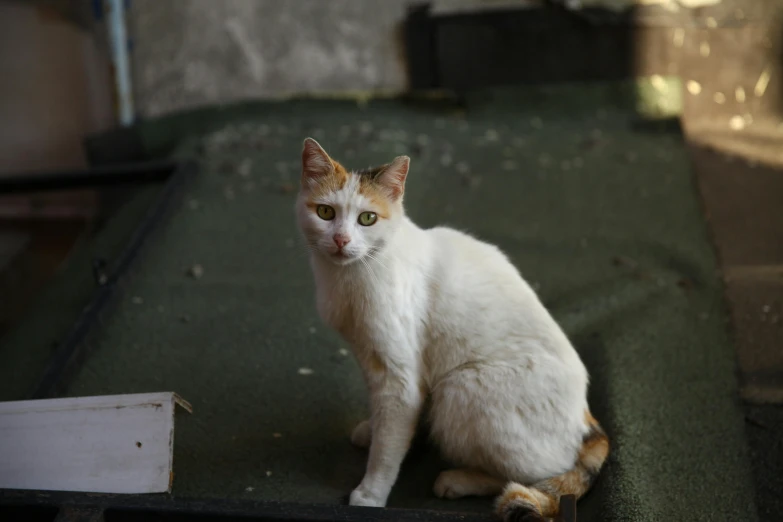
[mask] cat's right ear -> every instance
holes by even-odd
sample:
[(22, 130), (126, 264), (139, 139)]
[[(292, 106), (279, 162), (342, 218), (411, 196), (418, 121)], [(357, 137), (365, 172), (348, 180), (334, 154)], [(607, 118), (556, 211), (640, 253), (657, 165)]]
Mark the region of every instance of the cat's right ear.
[(304, 140), (302, 154), (302, 173), (301, 182), (303, 187), (309, 187), (319, 182), (323, 177), (328, 176), (334, 173), (335, 168), (333, 163), (328, 155), (320, 145), (313, 139), (308, 137)]

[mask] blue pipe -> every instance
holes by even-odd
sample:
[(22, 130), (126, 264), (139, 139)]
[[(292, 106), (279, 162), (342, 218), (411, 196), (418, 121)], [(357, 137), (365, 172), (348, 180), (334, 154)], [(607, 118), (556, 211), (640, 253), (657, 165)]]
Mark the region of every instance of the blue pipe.
[(121, 126), (131, 126), (134, 121), (134, 110), (128, 50), (128, 40), (125, 19), (125, 9), (127, 4), (125, 0), (108, 0), (109, 6), (109, 28), (112, 45), (112, 50), (115, 72), (116, 88), (119, 102), (120, 122)]

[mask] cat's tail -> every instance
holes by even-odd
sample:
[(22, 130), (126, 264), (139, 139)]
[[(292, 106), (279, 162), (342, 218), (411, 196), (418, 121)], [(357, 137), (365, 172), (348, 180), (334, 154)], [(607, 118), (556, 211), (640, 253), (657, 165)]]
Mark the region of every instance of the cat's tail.
[(510, 482), (495, 504), (497, 512), (504, 522), (541, 522), (558, 514), (560, 497), (566, 495), (574, 495), (578, 498), (588, 491), (599, 474), (607, 458), (609, 451), (609, 441), (607, 435), (590, 413), (586, 412), (585, 416), (589, 429), (582, 442), (575, 465), (572, 469), (562, 474), (528, 486)]

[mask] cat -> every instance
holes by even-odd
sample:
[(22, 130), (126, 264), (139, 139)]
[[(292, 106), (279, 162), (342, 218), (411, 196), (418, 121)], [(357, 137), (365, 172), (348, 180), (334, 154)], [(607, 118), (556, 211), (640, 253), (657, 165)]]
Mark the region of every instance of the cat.
[(308, 137), (303, 143), (301, 184), (296, 204), (297, 222), (309, 249), (319, 315), (349, 343), (362, 370), (370, 396), (371, 417), (358, 425), (350, 438), (355, 445), (370, 449), (365, 475), (350, 497), (350, 505), (384, 507), (414, 435), (425, 398), (430, 396), (430, 435), (446, 458), (460, 467), (439, 474), (433, 492), (444, 499), (472, 495), (497, 496), (496, 511), (506, 521), (536, 521), (557, 515), (562, 494), (584, 495), (605, 463), (609, 450), (609, 439), (589, 411), (587, 401), (588, 373), (575, 349), (528, 284), (499, 248), (445, 226), (424, 230), (407, 218), (402, 202), (411, 159), (403, 155), (380, 167), (351, 172), (331, 158), (316, 141)]

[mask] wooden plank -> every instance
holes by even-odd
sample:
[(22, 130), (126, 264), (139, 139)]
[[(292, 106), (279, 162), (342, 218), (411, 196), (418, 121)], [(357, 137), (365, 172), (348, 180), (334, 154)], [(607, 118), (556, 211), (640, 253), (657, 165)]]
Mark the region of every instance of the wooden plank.
[(191, 411), (190, 405), (171, 392), (7, 402), (0, 402), (0, 488), (72, 491), (106, 493), (157, 493), (170, 491), (173, 467), (174, 413), (176, 403)]

